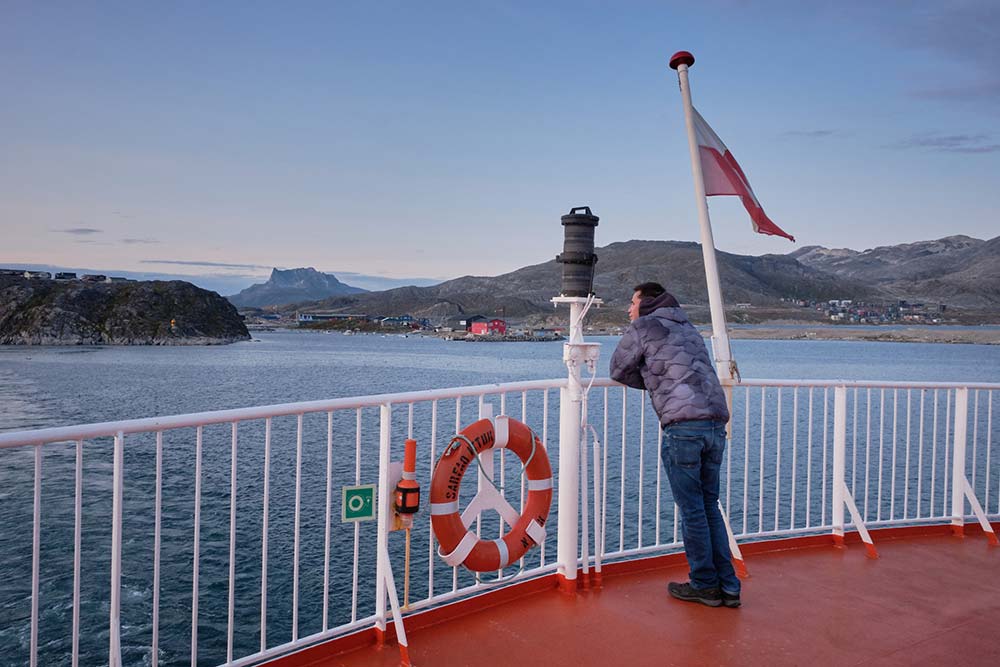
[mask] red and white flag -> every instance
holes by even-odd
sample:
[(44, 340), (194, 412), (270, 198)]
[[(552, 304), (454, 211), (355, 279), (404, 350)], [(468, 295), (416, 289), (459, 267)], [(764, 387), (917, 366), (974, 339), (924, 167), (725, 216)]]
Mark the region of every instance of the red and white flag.
[(730, 151), (698, 112), (692, 107), (694, 124), (701, 160), (706, 196), (721, 195), (735, 195), (740, 197), (743, 204), (751, 217), (754, 231), (763, 234), (781, 236), (794, 242), (795, 238), (784, 231), (768, 218), (752, 190), (748, 180)]

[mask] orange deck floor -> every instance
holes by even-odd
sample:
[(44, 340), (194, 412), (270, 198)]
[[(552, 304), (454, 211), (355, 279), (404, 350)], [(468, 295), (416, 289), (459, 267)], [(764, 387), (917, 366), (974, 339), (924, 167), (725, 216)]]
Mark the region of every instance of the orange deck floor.
[[(664, 591), (667, 581), (687, 579), (684, 565), (604, 577), (602, 588), (570, 596), (551, 589), (409, 633), (409, 655), (416, 667), (574, 665), (651, 665), (1000, 665), (1000, 548), (990, 547), (982, 534), (961, 539), (939, 534), (876, 540), (881, 558), (869, 561), (858, 543), (844, 550), (824, 545), (747, 555), (750, 578), (744, 580), (742, 609), (712, 608), (673, 600)], [(393, 641), (381, 647), (372, 646), (312, 663), (340, 667), (399, 666), (399, 650)]]

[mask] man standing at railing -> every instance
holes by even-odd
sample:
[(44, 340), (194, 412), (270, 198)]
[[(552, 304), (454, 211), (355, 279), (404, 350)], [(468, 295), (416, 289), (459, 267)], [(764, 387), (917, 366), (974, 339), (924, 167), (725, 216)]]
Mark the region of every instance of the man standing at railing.
[(636, 286), (628, 311), (631, 322), (613, 355), (610, 364), (612, 378), (626, 385), (648, 391), (664, 432), (661, 456), (682, 520), (682, 532), (690, 573), (690, 582), (668, 584), (668, 592), (677, 599), (701, 603), (710, 606), (740, 607), (740, 582), (733, 567), (725, 524), (718, 505), (721, 467), (726, 441), (726, 426), (729, 416), (725, 395), (710, 360), (703, 338), (691, 323), (675, 298), (658, 283), (648, 282)]

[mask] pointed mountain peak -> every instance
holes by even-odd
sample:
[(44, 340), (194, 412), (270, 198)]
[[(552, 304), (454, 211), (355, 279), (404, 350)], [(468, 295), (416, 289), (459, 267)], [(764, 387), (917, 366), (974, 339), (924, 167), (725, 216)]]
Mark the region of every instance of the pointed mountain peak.
[(348, 285), (338, 280), (334, 274), (321, 273), (312, 267), (285, 269), (273, 268), (268, 282), (254, 285), (228, 298), (237, 307), (260, 307), (318, 300), (330, 297), (360, 293), (366, 290)]

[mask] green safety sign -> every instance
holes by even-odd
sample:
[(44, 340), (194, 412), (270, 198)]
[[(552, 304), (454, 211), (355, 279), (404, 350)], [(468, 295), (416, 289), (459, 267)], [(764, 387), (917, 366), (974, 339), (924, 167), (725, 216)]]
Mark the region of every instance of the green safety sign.
[(354, 486), (344, 486), (342, 492), (342, 522), (352, 522), (372, 520), (375, 518), (375, 494), (376, 488), (374, 484)]

